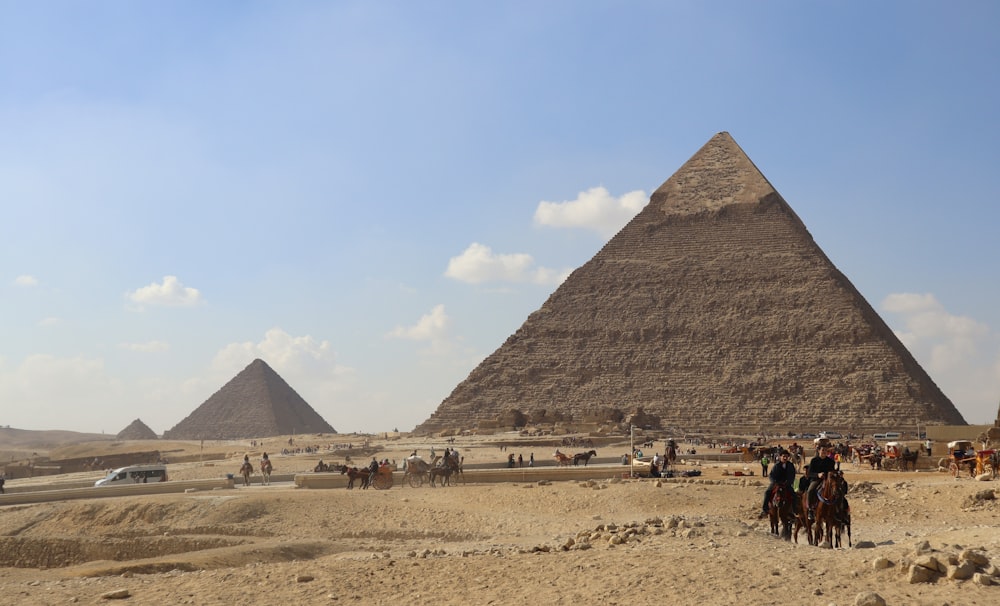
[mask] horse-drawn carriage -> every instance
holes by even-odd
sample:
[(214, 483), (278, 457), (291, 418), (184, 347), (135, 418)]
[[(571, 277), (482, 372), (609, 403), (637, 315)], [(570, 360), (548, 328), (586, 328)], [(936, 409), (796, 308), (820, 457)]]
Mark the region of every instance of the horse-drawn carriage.
[(881, 469), (884, 456), (882, 450), (875, 444), (864, 444), (857, 446), (852, 446), (850, 455), (851, 461), (856, 467), (862, 465), (869, 465), (872, 470)]
[(429, 482), (433, 488), (438, 479), (442, 485), (451, 483), (451, 478), (454, 474), (457, 480), (464, 484), (464, 475), (462, 467), (463, 460), (451, 456), (444, 458), (436, 456), (431, 464), (418, 456), (412, 455), (406, 459), (404, 473), (404, 481), (410, 486), (416, 488), (422, 486), (424, 482)]
[(884, 447), (884, 454), (881, 463), (883, 469), (891, 471), (905, 471), (911, 464), (916, 471), (916, 463), (919, 456), (919, 450), (910, 448), (897, 442), (887, 442)]
[(958, 440), (947, 443), (949, 455), (948, 464), (949, 473), (956, 478), (960, 477), (962, 468), (965, 467), (969, 469), (970, 476), (974, 476), (976, 467), (976, 455), (974, 446), (972, 442), (967, 440)]
[(1000, 454), (995, 449), (975, 450), (973, 442), (965, 440), (948, 442), (948, 449), (950, 457), (943, 460), (948, 462), (949, 473), (959, 479), (963, 467), (968, 468), (970, 477), (988, 473), (994, 479), (1000, 471)]
[(419, 488), (428, 479), (431, 465), (420, 457), (415, 455), (412, 455), (405, 460), (404, 469), (404, 480), (410, 487)]

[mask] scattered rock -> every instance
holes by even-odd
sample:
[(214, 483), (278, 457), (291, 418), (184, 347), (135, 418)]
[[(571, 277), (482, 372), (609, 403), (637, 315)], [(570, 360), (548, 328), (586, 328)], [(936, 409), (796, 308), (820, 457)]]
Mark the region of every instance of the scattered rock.
[(977, 566), (985, 567), (990, 565), (990, 560), (985, 554), (971, 549), (966, 549), (959, 554), (958, 559), (964, 561), (968, 561)]
[(909, 567), (907, 579), (909, 583), (913, 584), (930, 582), (934, 581), (937, 575), (936, 571), (934, 571), (926, 567), (914, 564)]
[(131, 593), (126, 589), (120, 589), (118, 590), (110, 591), (102, 594), (101, 599), (126, 599), (131, 597)]
[(854, 606), (886, 606), (885, 600), (879, 594), (872, 592), (864, 592), (857, 595), (854, 601)]
[(972, 578), (976, 571), (976, 566), (971, 562), (965, 561), (960, 564), (954, 565), (949, 565), (946, 570), (946, 575), (949, 579), (958, 580), (966, 580)]

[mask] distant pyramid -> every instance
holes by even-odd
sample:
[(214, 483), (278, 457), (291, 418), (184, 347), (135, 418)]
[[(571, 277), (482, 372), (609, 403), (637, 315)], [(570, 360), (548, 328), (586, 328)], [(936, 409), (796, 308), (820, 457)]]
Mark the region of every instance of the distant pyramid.
[(154, 440), (159, 438), (154, 431), (139, 419), (137, 418), (124, 429), (116, 435), (116, 439), (123, 440)]
[(850, 428), (871, 431), (910, 427), (916, 423), (966, 424), (965, 420), (864, 298), (818, 247), (800, 219), (726, 132), (716, 135), (652, 195), (649, 204), (589, 261), (575, 271), (507, 341), (468, 375), (415, 432), (421, 434), (506, 421), (522, 413), (527, 419), (620, 420), (637, 410), (666, 427), (690, 431), (724, 428), (821, 430)]
[(170, 430), (164, 433), (164, 439), (243, 439), (302, 433), (337, 433), (334, 429), (272, 369), (262, 360), (256, 359), (187, 417)]

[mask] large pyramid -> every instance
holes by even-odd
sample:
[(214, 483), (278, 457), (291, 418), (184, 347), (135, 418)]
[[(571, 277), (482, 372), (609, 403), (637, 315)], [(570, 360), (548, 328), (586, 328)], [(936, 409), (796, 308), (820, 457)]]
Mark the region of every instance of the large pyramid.
[(263, 360), (256, 359), (171, 430), (164, 433), (164, 439), (235, 439), (254, 438), (301, 433), (337, 433), (330, 425)]
[(965, 424), (965, 420), (850, 281), (825, 256), (796, 214), (725, 131), (714, 136), (651, 196), (649, 204), (589, 261), (575, 271), (507, 341), (468, 375), (415, 432), (425, 434), (447, 429), (510, 424), (510, 419), (594, 421), (620, 420), (640, 409), (645, 422), (658, 420), (661, 427), (690, 431), (727, 428), (813, 430), (830, 429), (883, 430), (928, 423)]

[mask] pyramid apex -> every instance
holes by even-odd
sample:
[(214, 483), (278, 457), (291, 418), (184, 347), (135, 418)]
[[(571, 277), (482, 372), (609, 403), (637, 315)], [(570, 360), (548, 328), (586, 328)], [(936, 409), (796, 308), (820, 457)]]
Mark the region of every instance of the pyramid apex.
[(727, 206), (739, 204), (757, 204), (776, 195), (776, 191), (728, 132), (723, 131), (716, 134), (707, 142), (679, 169), (652, 194), (649, 205), (668, 215), (685, 215), (716, 211)]

